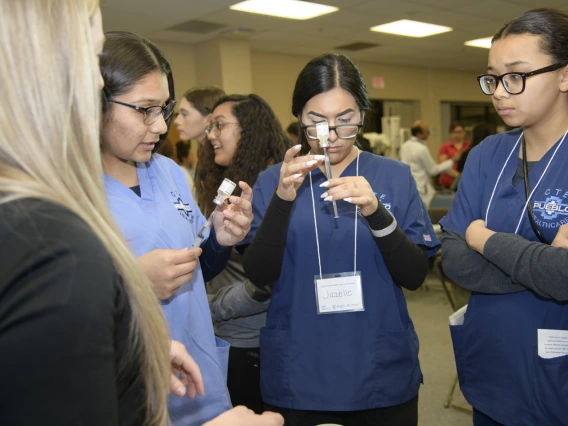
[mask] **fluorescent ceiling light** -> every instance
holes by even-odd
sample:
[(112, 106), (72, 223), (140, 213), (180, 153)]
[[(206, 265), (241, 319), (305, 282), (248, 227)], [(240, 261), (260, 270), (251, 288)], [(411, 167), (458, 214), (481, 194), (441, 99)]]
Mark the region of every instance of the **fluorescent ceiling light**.
[(249, 0), (230, 6), (230, 9), (240, 11), (278, 17), (299, 20), (306, 20), (330, 13), (340, 10), (336, 7), (296, 0)]
[(448, 32), (453, 30), (452, 28), (448, 27), (404, 19), (370, 28), (371, 31), (380, 32), (411, 37), (415, 37), (420, 38)]
[(491, 47), (491, 43), (492, 37), (486, 37), (488, 38), (483, 38), (467, 41), (464, 44), (468, 46), (483, 48), (490, 49)]

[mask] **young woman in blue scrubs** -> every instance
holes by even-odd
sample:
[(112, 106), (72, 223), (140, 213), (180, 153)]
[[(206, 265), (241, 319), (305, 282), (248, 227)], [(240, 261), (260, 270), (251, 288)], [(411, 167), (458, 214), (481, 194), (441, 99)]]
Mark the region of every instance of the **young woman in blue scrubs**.
[(568, 14), (550, 9), (536, 9), (528, 12), (507, 24), (494, 36), (489, 55), (487, 74), (478, 77), (481, 88), (490, 98), (506, 124), (515, 128), (509, 132), (489, 137), (469, 154), (456, 197), (448, 214), (441, 222), (444, 231), (442, 260), (446, 274), (473, 293), (462, 324), (451, 328), (461, 389), (474, 410), (474, 425), (568, 425), (568, 272), (568, 169), (565, 164), (568, 148)]
[(232, 246), (243, 239), (249, 228), (252, 217), (250, 199), (253, 190), (241, 181), (242, 197), (230, 197), (230, 201), (237, 208), (216, 213), (211, 232), (200, 248), (189, 250), (200, 227), (205, 221), (192, 197), (183, 172), (174, 162), (156, 153), (162, 135), (167, 132), (167, 122), (173, 109), (173, 83), (169, 65), (158, 48), (149, 41), (129, 33), (115, 32), (106, 34), (106, 42), (100, 59), (101, 71), (104, 81), (104, 111), (101, 148), (107, 198), (113, 215), (128, 243), (153, 285), (154, 291), (159, 298), (173, 338), (182, 342), (201, 369), (206, 395), (194, 399), (171, 397), (168, 404), (170, 416), (174, 425), (201, 425), (231, 407), (226, 385), (227, 360), (229, 345), (214, 336), (203, 279), (210, 280), (225, 266)]
[[(261, 330), (261, 386), (263, 399), (268, 407), (283, 414), (287, 425), (312, 425), (319, 424), (416, 426), (418, 391), (422, 378), (418, 357), (418, 340), (408, 313), (402, 287), (414, 290), (422, 284), (428, 269), (428, 256), (436, 251), (439, 245), (409, 169), (402, 163), (358, 150), (354, 144), (370, 103), (361, 73), (345, 55), (327, 54), (311, 60), (299, 74), (293, 96), (292, 111), (301, 125), (300, 144), (287, 151), (284, 161), (262, 172), (254, 187), (252, 241), (245, 254), (244, 269), (252, 283), (260, 287), (274, 286), (266, 327)], [(325, 121), (329, 124), (328, 151), (333, 179), (326, 176), (321, 148), (316, 137), (316, 124)], [(336, 201), (339, 217), (335, 218), (331, 201)]]

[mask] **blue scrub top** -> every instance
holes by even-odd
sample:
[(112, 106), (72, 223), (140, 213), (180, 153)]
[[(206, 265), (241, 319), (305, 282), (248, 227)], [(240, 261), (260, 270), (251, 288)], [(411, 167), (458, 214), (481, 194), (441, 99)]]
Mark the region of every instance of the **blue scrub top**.
[[(568, 304), (545, 299), (528, 290), (512, 294), (494, 294), (472, 293), (463, 325), (451, 327), (461, 389), (469, 402), (476, 408), (497, 421), (506, 425), (539, 426), (568, 425), (568, 356), (550, 359), (538, 357), (537, 329), (568, 329)], [(485, 218), (487, 207), (499, 175), (521, 132), (520, 128), (509, 132), (489, 137), (470, 153), (459, 185), (459, 189), (448, 215), (440, 222), (443, 228), (455, 231), (464, 236), (467, 228), (472, 221)], [(552, 241), (561, 225), (568, 222), (568, 169), (564, 163), (568, 155), (568, 141), (564, 141), (532, 198), (534, 218), (541, 232), (548, 241)], [(526, 199), (523, 180), (515, 188), (511, 183), (518, 166), (519, 145), (509, 160), (497, 185), (487, 218), (488, 228), (497, 232), (514, 233), (522, 213)], [(531, 189), (536, 185), (559, 143), (558, 141), (541, 160), (533, 166), (529, 174)], [(519, 233), (525, 239), (538, 242), (525, 211)]]
[[(418, 341), (401, 288), (395, 284), (385, 265), (365, 219), (358, 215), (357, 245), (357, 270), (361, 271), (365, 311), (359, 312), (317, 315), (314, 278), (319, 272), (310, 182), (307, 177), (298, 189), (290, 220), (281, 274), (274, 287), (265, 327), (261, 331), (261, 388), (264, 401), (276, 406), (300, 410), (352, 411), (392, 406), (406, 402), (416, 396), (422, 379), (418, 358)], [(408, 166), (390, 159), (362, 152), (359, 161), (359, 174), (367, 179), (377, 196), (396, 218), (399, 225), (413, 242), (429, 247), (431, 255), (440, 247)], [(327, 179), (317, 168), (312, 174), (323, 274), (354, 271), (354, 230), (355, 206), (343, 201), (336, 202), (340, 217), (337, 221), (333, 218), (332, 204), (319, 198), (326, 189), (318, 186)], [(254, 220), (247, 240), (251, 240), (259, 225), (278, 184), (281, 163), (261, 173), (254, 188), (253, 204)], [(356, 159), (347, 167), (342, 176), (356, 176)]]
[[(111, 211), (131, 249), (137, 257), (155, 249), (180, 249), (190, 247), (200, 227), (206, 220), (199, 210), (191, 194), (183, 171), (172, 160), (155, 153), (149, 162), (136, 164), (141, 193), (139, 198), (131, 189), (105, 174), (106, 195)], [(168, 405), (173, 425), (200, 426), (231, 407), (230, 400), (226, 386), (226, 379), (229, 344), (215, 337), (201, 269), (199, 263), (191, 281), (184, 285), (169, 299), (161, 302), (170, 330), (171, 338), (182, 342), (201, 369), (205, 388), (205, 396), (191, 400), (187, 397), (169, 396)]]

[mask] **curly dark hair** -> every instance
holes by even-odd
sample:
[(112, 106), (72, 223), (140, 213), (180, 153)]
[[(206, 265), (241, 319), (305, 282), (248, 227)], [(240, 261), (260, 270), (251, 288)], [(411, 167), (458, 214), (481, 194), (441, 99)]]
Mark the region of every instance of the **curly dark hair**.
[[(203, 146), (204, 154), (201, 160), (201, 167), (205, 171), (207, 179), (204, 183), (203, 191), (199, 194), (198, 201), (199, 206), (204, 215), (208, 216), (213, 210), (215, 206), (212, 201), (217, 194), (217, 188), (225, 177), (235, 182), (244, 181), (253, 187), (260, 172), (264, 170), (269, 166), (283, 161), (286, 150), (290, 147), (291, 142), (271, 108), (260, 96), (253, 94), (248, 95), (229, 95), (218, 100), (213, 109), (224, 103), (231, 103), (231, 109), (241, 128), (241, 135), (233, 158), (230, 166), (224, 167), (217, 165), (214, 160), (214, 151), (211, 143), (206, 141)], [(241, 191), (237, 185), (234, 195), (239, 195)]]

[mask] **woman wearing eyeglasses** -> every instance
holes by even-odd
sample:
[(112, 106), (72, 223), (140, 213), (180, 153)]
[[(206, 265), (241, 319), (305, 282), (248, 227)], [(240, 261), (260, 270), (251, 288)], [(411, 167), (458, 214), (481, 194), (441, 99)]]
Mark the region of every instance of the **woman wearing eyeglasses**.
[(509, 132), (489, 137), (469, 153), (456, 197), (447, 216), (440, 222), (443, 227), (443, 263), (446, 274), (473, 293), (462, 324), (451, 327), (461, 388), (468, 401), (474, 408), (474, 425), (568, 425), (566, 406), (568, 399), (568, 245), (564, 236), (568, 219), (568, 170), (565, 163), (568, 149), (568, 13), (549, 9), (535, 9), (504, 25), (494, 36), (488, 62), (488, 73), (478, 78), (482, 91), (489, 96), (506, 124), (515, 128)]
[(197, 156), (197, 164), (195, 168), (194, 189), (192, 192), (197, 203), (200, 208), (207, 204), (212, 202), (211, 199), (204, 199), (203, 187), (207, 180), (207, 172), (202, 168), (203, 157), (206, 156), (205, 150), (207, 146), (207, 134), (206, 129), (211, 119), (211, 115), (214, 106), (218, 99), (225, 96), (225, 92), (220, 88), (213, 86), (208, 86), (204, 87), (196, 87), (189, 90), (184, 94), (179, 106), (179, 113), (174, 122), (181, 139), (186, 141), (197, 140), (199, 144)]
[[(311, 60), (297, 78), (291, 109), (301, 125), (300, 144), (288, 150), (283, 162), (261, 173), (254, 187), (253, 208), (255, 216), (251, 233), (254, 239), (245, 253), (244, 269), (251, 282), (260, 287), (272, 285), (273, 291), (265, 328), (261, 329), (261, 390), (267, 407), (284, 415), (287, 425), (341, 424), (347, 426), (381, 425), (416, 426), (418, 391), (422, 378), (418, 357), (418, 342), (401, 287), (415, 290), (422, 284), (428, 269), (428, 256), (437, 251), (439, 244), (408, 167), (400, 162), (360, 151), (354, 144), (370, 103), (361, 73), (345, 55), (327, 54)], [(332, 178), (327, 174), (317, 128), (327, 124), (329, 133), (321, 138), (327, 143)], [(334, 217), (333, 201), (338, 209), (338, 218)]]
[[(255, 94), (226, 96), (218, 100), (212, 114), (212, 122), (208, 131), (209, 142), (204, 148), (202, 166), (208, 177), (203, 190), (204, 199), (208, 201), (203, 210), (206, 216), (215, 206), (212, 201), (217, 193), (217, 188), (225, 177), (235, 181), (242, 180), (254, 185), (259, 174), (269, 166), (281, 162), (289, 145), (289, 141), (273, 111), (263, 99)], [(260, 330), (265, 324), (271, 289), (258, 289), (247, 279), (242, 266), (243, 246), (236, 246), (225, 269), (207, 285), (216, 335), (230, 343), (228, 378), (227, 383), (233, 405), (244, 405), (258, 413), (263, 412), (263, 404), (260, 392), (260, 350), (259, 338)]]
[(225, 209), (214, 216), (214, 226), (209, 236), (199, 248), (190, 250), (196, 234), (205, 220), (192, 197), (183, 171), (172, 160), (155, 153), (165, 135), (173, 109), (173, 82), (170, 67), (160, 50), (149, 41), (131, 33), (111, 32), (106, 34), (106, 40), (100, 60), (101, 72), (104, 82), (105, 103), (101, 139), (102, 159), (107, 197), (113, 215), (132, 250), (152, 283), (155, 294), (159, 298), (173, 338), (182, 342), (201, 369), (206, 395), (192, 399), (170, 398), (168, 402), (169, 413), (174, 425), (201, 425), (231, 407), (226, 385), (226, 376), (229, 345), (214, 336), (204, 284), (222, 270), (226, 263), (233, 245), (239, 242), (248, 231), (252, 217), (250, 200), (252, 189), (241, 181), (242, 197), (231, 196), (232, 210)]

